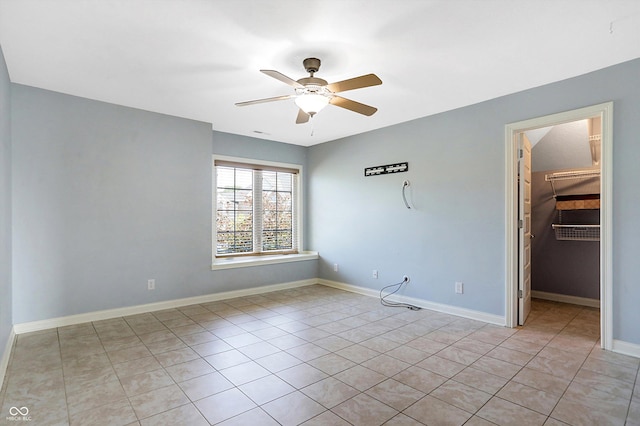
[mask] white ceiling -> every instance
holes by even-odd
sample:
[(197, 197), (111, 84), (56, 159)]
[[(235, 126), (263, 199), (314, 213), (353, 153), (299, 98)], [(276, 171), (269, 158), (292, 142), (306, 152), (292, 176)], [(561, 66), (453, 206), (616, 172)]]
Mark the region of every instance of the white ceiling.
[[(0, 40), (12, 82), (79, 96), (212, 123), (215, 130), (307, 146), (438, 113), (581, 74), (640, 57), (640, 0), (627, 0), (187, 0), (0, 0)], [(346, 92), (345, 97), (378, 107), (378, 112), (369, 118), (334, 106), (326, 107), (309, 124), (295, 125), (297, 109), (292, 100), (236, 108), (235, 102), (293, 93), (291, 87), (260, 73), (259, 69), (275, 69), (294, 79), (306, 76), (301, 60), (311, 55), (324, 61), (316, 76), (332, 82), (372, 72), (380, 76), (384, 85)]]

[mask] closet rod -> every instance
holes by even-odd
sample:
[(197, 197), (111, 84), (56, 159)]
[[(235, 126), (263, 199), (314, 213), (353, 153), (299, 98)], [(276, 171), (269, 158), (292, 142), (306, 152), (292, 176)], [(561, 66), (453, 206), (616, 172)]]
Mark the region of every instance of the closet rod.
[(589, 178), (600, 177), (600, 170), (583, 170), (581, 171), (558, 172), (545, 175), (545, 181), (549, 181), (551, 182), (561, 180), (572, 179)]

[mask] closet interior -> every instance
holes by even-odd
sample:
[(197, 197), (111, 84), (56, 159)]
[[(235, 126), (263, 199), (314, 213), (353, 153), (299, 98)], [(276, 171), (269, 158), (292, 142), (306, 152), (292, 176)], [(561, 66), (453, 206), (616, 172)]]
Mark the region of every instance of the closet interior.
[(601, 127), (600, 118), (596, 118), (555, 126), (546, 130), (543, 136), (539, 137), (532, 149), (533, 170), (532, 179), (532, 232), (534, 236), (532, 243), (532, 293), (534, 297), (568, 299), (597, 306), (600, 296), (599, 243), (600, 239), (601, 155)]

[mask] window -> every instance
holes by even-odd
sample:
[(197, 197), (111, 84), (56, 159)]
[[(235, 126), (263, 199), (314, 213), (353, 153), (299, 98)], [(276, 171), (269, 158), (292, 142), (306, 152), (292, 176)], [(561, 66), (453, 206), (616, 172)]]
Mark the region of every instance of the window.
[(220, 257), (277, 254), (289, 254), (298, 253), (299, 241), (298, 225), (299, 199), (298, 188), (299, 170), (288, 165), (254, 164), (218, 159), (214, 161), (215, 175), (215, 257)]

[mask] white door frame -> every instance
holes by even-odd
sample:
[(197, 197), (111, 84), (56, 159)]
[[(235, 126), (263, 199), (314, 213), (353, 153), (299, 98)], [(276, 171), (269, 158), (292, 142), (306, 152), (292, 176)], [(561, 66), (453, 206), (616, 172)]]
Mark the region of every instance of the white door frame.
[(607, 350), (612, 350), (613, 337), (612, 331), (612, 201), (613, 101), (578, 109), (512, 123), (505, 126), (506, 167), (505, 174), (505, 224), (506, 246), (505, 326), (516, 327), (518, 307), (517, 293), (518, 281), (518, 217), (517, 156), (518, 152), (517, 137), (518, 133), (536, 128), (552, 126), (585, 119), (597, 116), (601, 116), (602, 130), (601, 140), (602, 148), (601, 168), (600, 251), (600, 287), (601, 347)]

